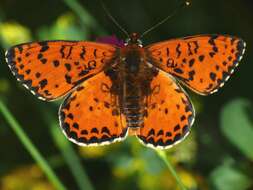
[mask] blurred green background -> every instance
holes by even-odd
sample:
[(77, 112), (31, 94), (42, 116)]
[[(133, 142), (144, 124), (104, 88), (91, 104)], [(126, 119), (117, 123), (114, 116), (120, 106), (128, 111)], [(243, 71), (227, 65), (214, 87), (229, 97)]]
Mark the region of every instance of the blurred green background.
[[(198, 34), (214, 33), (229, 34), (239, 36), (245, 40), (247, 44), (246, 52), (239, 67), (226, 85), (216, 94), (206, 97), (200, 96), (188, 91), (193, 101), (197, 113), (195, 123), (190, 134), (185, 141), (170, 149), (164, 154), (142, 146), (136, 139), (132, 137), (121, 143), (103, 147), (91, 148), (79, 147), (67, 141), (59, 129), (57, 111), (61, 100), (55, 103), (48, 103), (38, 100), (19, 84), (12, 75), (4, 60), (4, 50), (15, 44), (31, 41), (60, 39), (93, 41), (100, 36), (115, 35), (124, 40), (124, 36), (106, 15), (98, 1), (54, 0), (0, 0), (0, 124), (0, 190), (28, 190), (73, 189), (94, 190), (101, 189), (106, 190), (123, 189), (152, 190), (183, 189), (174, 177), (180, 178), (186, 189), (217, 190), (248, 190), (253, 189), (253, 92), (252, 88), (253, 56), (252, 52), (253, 36), (253, 0), (234, 0), (226, 1), (214, 0), (210, 1), (192, 0), (190, 7), (181, 10), (167, 22), (144, 37), (143, 42), (147, 44), (172, 38)], [(176, 0), (163, 1), (141, 0), (115, 1), (103, 0), (111, 13), (128, 32), (143, 32), (173, 11), (178, 4)], [(6, 112), (4, 105), (10, 110), (10, 114), (15, 118), (6, 119)], [(19, 129), (24, 131), (32, 143), (27, 142)], [(20, 126), (12, 122), (16, 119)], [(171, 172), (176, 171), (175, 177)], [(170, 170), (171, 165), (175, 170)]]

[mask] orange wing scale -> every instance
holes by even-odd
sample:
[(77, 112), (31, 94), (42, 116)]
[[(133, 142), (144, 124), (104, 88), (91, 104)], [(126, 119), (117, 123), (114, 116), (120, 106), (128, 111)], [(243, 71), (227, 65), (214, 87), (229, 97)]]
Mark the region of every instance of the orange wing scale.
[(151, 89), (158, 89), (149, 98), (149, 102), (146, 113), (146, 117), (144, 117), (144, 127), (139, 129), (139, 132), (136, 134), (142, 143), (153, 148), (168, 148), (184, 139), (188, 133), (193, 123), (194, 119), (194, 109), (187, 94), (183, 90), (172, 78), (171, 76), (167, 74), (162, 71), (159, 71), (159, 74), (152, 80), (151, 85)]
[(112, 85), (111, 79), (102, 72), (88, 80), (84, 82), (74, 91), (67, 97), (61, 106), (59, 111), (60, 121), (61, 128), (62, 128), (65, 135), (72, 141), (80, 145), (91, 145), (108, 144), (114, 142), (123, 140), (127, 136), (126, 120), (124, 116), (120, 113), (119, 107), (117, 103), (117, 98), (108, 91), (107, 88), (109, 89)]
[(227, 81), (230, 76), (233, 72), (239, 61), (240, 61), (245, 50), (246, 43), (239, 38), (230, 36), (220, 35), (200, 35), (178, 39), (174, 39), (149, 45), (146, 48), (151, 63), (162, 70), (171, 74), (179, 79), (190, 88), (196, 92), (205, 95), (216, 92), (218, 88), (222, 87), (225, 81)]
[(90, 42), (52, 41), (47, 41), (43, 42), (38, 42), (21, 44), (13, 47), (6, 52), (6, 56), (7, 62), (12, 72), (22, 84), (41, 99), (46, 100), (53, 100), (62, 96), (86, 79), (91, 77), (102, 70), (113, 58), (115, 56), (116, 48), (111, 45)]

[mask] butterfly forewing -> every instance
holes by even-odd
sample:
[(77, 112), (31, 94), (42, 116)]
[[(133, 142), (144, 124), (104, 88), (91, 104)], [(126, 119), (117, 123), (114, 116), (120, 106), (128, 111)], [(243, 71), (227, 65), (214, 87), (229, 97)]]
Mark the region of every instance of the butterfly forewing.
[(223, 35), (198, 35), (200, 36), (195, 36), (170, 40), (149, 45), (146, 49), (149, 59), (149, 61), (162, 70), (171, 74), (176, 77), (194, 91), (201, 94), (206, 95), (214, 92), (224, 84), (228, 79), (241, 59), (244, 52), (246, 44), (242, 39), (235, 37)]
[(93, 76), (105, 68), (115, 56), (116, 49), (113, 45), (81, 41), (80, 42), (70, 41), (47, 41), (43, 42), (38, 42), (21, 44), (13, 47), (6, 52), (6, 60), (13, 74), (21, 81), (24, 86), (41, 99), (48, 100), (52, 100), (64, 95), (83, 81)]

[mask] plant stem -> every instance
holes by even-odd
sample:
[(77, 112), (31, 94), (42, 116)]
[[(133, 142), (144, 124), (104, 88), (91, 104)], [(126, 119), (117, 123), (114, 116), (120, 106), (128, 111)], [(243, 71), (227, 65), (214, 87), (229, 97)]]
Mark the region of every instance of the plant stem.
[(12, 129), (18, 137), (21, 142), (30, 154), (35, 161), (36, 161), (39, 166), (44, 172), (47, 177), (52, 183), (55, 187), (58, 190), (66, 190), (66, 189), (54, 172), (47, 162), (39, 152), (38, 150), (26, 134), (7, 108), (1, 100), (0, 101), (0, 111), (3, 115), (6, 120), (9, 124)]
[(70, 170), (73, 175), (76, 182), (80, 190), (94, 190), (93, 186), (92, 186), (90, 181), (86, 173), (85, 174), (85, 170), (82, 165), (78, 156), (74, 150), (71, 145), (67, 140), (65, 136), (60, 132), (58, 124), (53, 126), (51, 124), (51, 133), (53, 136), (56, 144), (60, 150)]
[(173, 167), (169, 161), (166, 155), (165, 151), (157, 150), (156, 151), (158, 155), (164, 162), (168, 168), (169, 170), (176, 180), (181, 190), (187, 190), (185, 186), (183, 184), (175, 169)]
[(54, 118), (52, 118), (52, 114), (49, 112), (45, 112), (41, 113), (43, 114), (48, 122), (49, 129), (53, 138), (54, 142), (61, 152), (70, 170), (73, 175), (80, 190), (94, 190), (94, 189), (85, 171), (77, 154), (70, 144), (66, 138), (61, 132), (59, 128), (59, 124), (54, 121)]

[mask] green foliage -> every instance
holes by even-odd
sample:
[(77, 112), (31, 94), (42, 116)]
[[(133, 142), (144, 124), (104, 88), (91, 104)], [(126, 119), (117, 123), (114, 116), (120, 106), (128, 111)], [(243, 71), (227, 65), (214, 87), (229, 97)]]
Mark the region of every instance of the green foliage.
[(39, 151), (32, 142), (12, 115), (6, 107), (4, 103), (0, 100), (0, 113), (2, 113), (5, 118), (10, 126), (17, 136), (21, 142), (33, 158), (45, 173), (48, 178), (52, 183), (58, 190), (65, 190), (66, 188), (64, 186), (55, 174), (53, 170), (49, 165), (45, 159), (40, 153)]
[(236, 99), (225, 105), (222, 111), (221, 116), (221, 128), (223, 133), (230, 141), (235, 146), (246, 156), (250, 159), (253, 160), (253, 143), (252, 139), (253, 135), (253, 129), (252, 114), (253, 109), (252, 105), (248, 100), (242, 99)]
[(211, 181), (216, 190), (247, 190), (252, 184), (252, 180), (240, 170), (235, 168), (230, 161), (226, 160), (224, 164), (216, 168), (211, 174)]
[(80, 20), (81, 20), (83, 25), (85, 26), (89, 26), (93, 29), (95, 29), (97, 35), (105, 35), (106, 33), (102, 27), (98, 24), (95, 18), (91, 16), (89, 12), (82, 6), (80, 4), (77, 0), (63, 0), (67, 6), (71, 9), (78, 15)]
[(76, 23), (76, 17), (73, 16), (70, 12), (59, 17), (53, 25), (49, 27), (45, 26), (40, 28), (38, 31), (38, 36), (40, 40), (83, 40), (87, 38), (88, 37), (89, 29), (87, 26), (86, 30), (82, 31), (80, 26)]
[(3, 45), (6, 48), (16, 44), (31, 41), (31, 35), (29, 29), (27, 28), (26, 27), (14, 22), (6, 22), (4, 23), (0, 23), (0, 36), (1, 42)]

